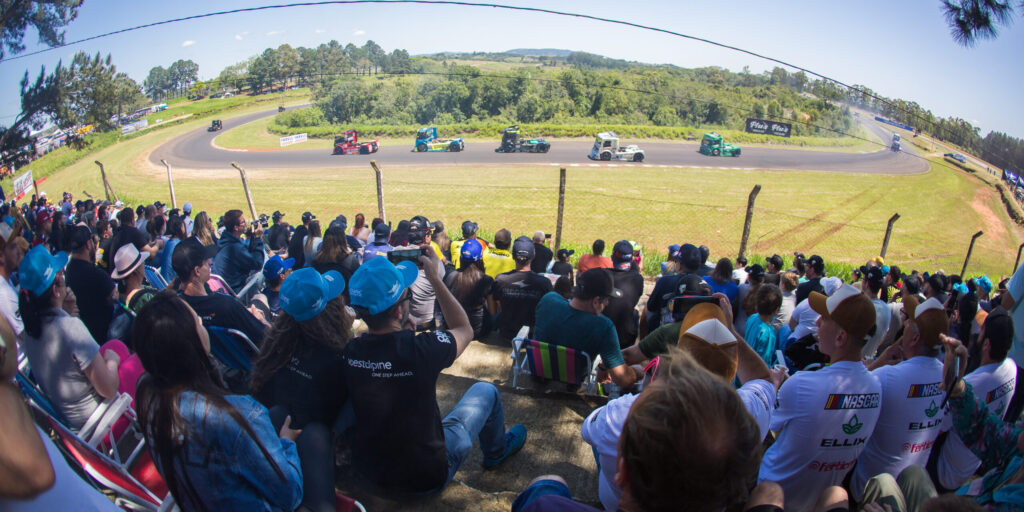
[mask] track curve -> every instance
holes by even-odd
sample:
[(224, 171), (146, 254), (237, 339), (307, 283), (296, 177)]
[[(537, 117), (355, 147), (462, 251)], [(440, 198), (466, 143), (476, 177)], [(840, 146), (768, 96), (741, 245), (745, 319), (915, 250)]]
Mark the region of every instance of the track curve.
[[(549, 153), (494, 153), (499, 141), (467, 144), (463, 153), (411, 153), (412, 145), (383, 147), (374, 155), (332, 155), (329, 149), (251, 151), (223, 149), (213, 145), (213, 140), (224, 131), (207, 132), (204, 126), (164, 143), (151, 152), (149, 161), (158, 166), (162, 158), (178, 167), (198, 169), (223, 169), (233, 160), (245, 168), (262, 169), (365, 167), (371, 158), (383, 165), (458, 165), (531, 164), (573, 166), (581, 165), (602, 166), (665, 166), (750, 169), (802, 170), (886, 174), (912, 174), (928, 170), (927, 161), (908, 154), (892, 152), (884, 149), (870, 153), (845, 153), (757, 147), (744, 147), (741, 157), (708, 157), (697, 152), (698, 143), (640, 143), (647, 155), (643, 164), (628, 162), (595, 162), (586, 158), (593, 143), (589, 141), (554, 142)], [(277, 113), (275, 109), (223, 119), (225, 131)], [(867, 128), (886, 140), (890, 135), (876, 124), (857, 119)], [(914, 152), (908, 145), (904, 150)]]

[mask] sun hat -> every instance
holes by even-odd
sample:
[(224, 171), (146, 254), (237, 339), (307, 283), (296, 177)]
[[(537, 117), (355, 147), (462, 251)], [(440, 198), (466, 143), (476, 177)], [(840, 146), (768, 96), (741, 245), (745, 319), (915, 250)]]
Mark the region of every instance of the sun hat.
[(418, 270), (416, 264), (410, 261), (404, 261), (395, 266), (386, 258), (376, 257), (361, 265), (354, 273), (349, 282), (349, 291), (352, 307), (361, 308), (374, 315), (386, 310), (396, 303), (405, 291), (418, 277)]
[(326, 307), (327, 303), (337, 297), (344, 291), (345, 281), (339, 272), (332, 270), (321, 274), (311, 267), (306, 267), (291, 274), (283, 283), (279, 295), (279, 299), (282, 309), (296, 320), (302, 322), (313, 318), (322, 312)]
[(52, 256), (44, 245), (38, 245), (26, 253), (19, 266), (19, 280), (21, 288), (28, 291), (37, 297), (41, 296), (52, 284), (58, 272), (62, 271), (67, 265), (69, 258), (67, 252), (61, 251)]
[(141, 255), (140, 251), (132, 244), (128, 243), (117, 250), (114, 259), (114, 270), (111, 275), (113, 279), (118, 280), (123, 279), (132, 274), (139, 266), (144, 264), (144, 260)]

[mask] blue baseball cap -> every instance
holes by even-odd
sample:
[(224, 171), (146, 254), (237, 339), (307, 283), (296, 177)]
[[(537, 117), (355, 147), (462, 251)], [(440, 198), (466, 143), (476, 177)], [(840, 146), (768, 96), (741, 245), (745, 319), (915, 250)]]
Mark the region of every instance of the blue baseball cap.
[(52, 285), (57, 274), (66, 267), (69, 258), (66, 252), (61, 251), (52, 256), (44, 245), (37, 245), (26, 254), (19, 265), (19, 280), (21, 288), (27, 290), (38, 298)]
[(461, 259), (462, 261), (475, 262), (482, 259), (483, 248), (479, 241), (476, 238), (472, 238), (465, 241), (462, 246), (460, 251)]
[(412, 261), (403, 261), (396, 266), (384, 257), (376, 257), (361, 265), (351, 277), (349, 285), (349, 294), (352, 306), (367, 309), (372, 316), (386, 310), (397, 302), (404, 292), (418, 277), (418, 269)]
[(293, 258), (282, 259), (280, 255), (275, 254), (275, 255), (268, 259), (264, 265), (263, 272), (265, 279), (269, 281), (277, 278), (286, 270), (292, 268), (295, 262)]
[(310, 266), (294, 272), (283, 282), (279, 296), (280, 305), (285, 312), (300, 322), (308, 320), (316, 316), (326, 308), (327, 303), (337, 297), (344, 291), (345, 281), (339, 272), (332, 270), (322, 275)]

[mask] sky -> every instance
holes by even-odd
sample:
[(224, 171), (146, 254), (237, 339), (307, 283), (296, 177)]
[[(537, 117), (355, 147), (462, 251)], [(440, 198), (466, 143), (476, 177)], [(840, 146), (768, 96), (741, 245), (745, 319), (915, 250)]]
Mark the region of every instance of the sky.
[[(939, 0), (832, 2), (806, 0), (694, 2), (676, 0), (615, 2), (599, 0), (579, 1), (493, 0), (504, 5), (536, 7), (617, 19), (705, 38), (783, 60), (849, 84), (863, 84), (886, 96), (914, 100), (940, 117), (958, 116), (979, 127), (981, 135), (997, 130), (1024, 139), (1024, 96), (1019, 93), (1024, 71), (1019, 63), (1024, 44), (1024, 13), (1017, 13), (1015, 24), (1001, 29), (999, 39), (982, 41), (973, 48), (961, 48), (951, 38)], [(440, 52), (502, 51), (517, 48), (554, 48), (589, 52), (615, 58), (686, 67), (719, 66), (738, 72), (747, 65), (753, 73), (769, 70), (776, 64), (756, 57), (671, 35), (590, 20), (485, 7), (406, 4), (353, 4), (286, 8), (185, 21), (111, 36), (25, 58), (0, 61), (0, 124), (10, 124), (20, 111), (19, 82), (27, 70), (33, 79), (43, 65), (51, 70), (59, 60), (69, 61), (76, 51), (110, 53), (115, 66), (141, 83), (153, 66), (167, 66), (179, 58), (197, 62), (201, 80), (216, 77), (222, 68), (281, 44), (312, 47), (331, 40), (361, 45), (371, 38), (388, 52), (399, 47), (413, 55)], [(67, 42), (146, 23), (218, 11), (276, 3), (234, 0), (160, 2), (132, 0), (85, 0), (78, 16), (66, 29)], [(31, 28), (24, 39), (28, 52), (42, 48)]]

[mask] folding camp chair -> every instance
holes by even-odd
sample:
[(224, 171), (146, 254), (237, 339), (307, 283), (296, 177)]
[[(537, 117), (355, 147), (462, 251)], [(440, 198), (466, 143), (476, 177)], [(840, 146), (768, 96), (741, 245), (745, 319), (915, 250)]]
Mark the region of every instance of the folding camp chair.
[(259, 293), (263, 286), (265, 281), (265, 278), (261, 270), (258, 272), (254, 272), (247, 280), (245, 285), (240, 289), (236, 295), (236, 298), (244, 305), (248, 305), (255, 294)]
[(221, 363), (230, 368), (247, 373), (252, 371), (252, 363), (259, 351), (253, 342), (241, 331), (214, 326), (206, 326), (210, 336), (210, 344), (211, 352)]
[(211, 291), (216, 292), (224, 293), (233, 297), (237, 297), (231, 288), (222, 277), (216, 274), (211, 274), (207, 284)]
[(527, 339), (528, 327), (524, 326), (512, 341), (513, 347), (512, 355), (513, 363), (513, 387), (518, 388), (518, 376), (527, 374), (583, 387), (587, 393), (593, 394), (596, 389), (596, 366), (589, 355), (583, 351), (563, 346)]
[(145, 279), (152, 287), (158, 290), (162, 290), (168, 286), (168, 284), (158, 269), (154, 267), (146, 265), (145, 268)]

